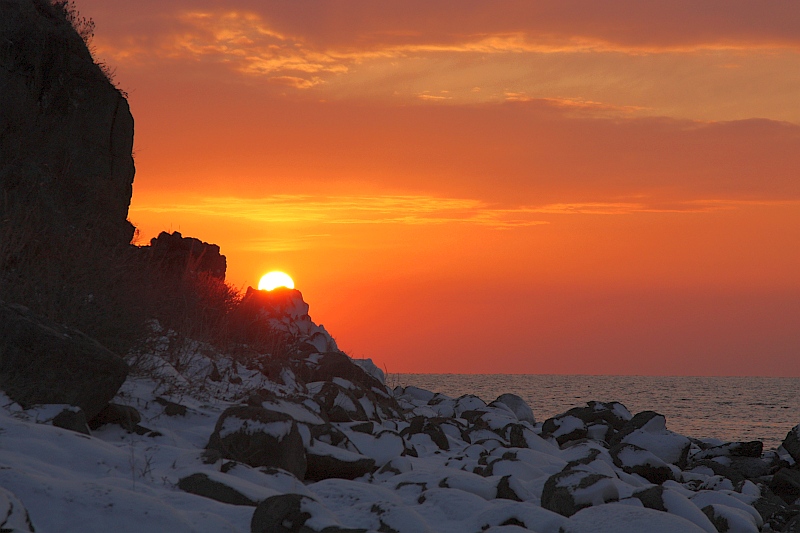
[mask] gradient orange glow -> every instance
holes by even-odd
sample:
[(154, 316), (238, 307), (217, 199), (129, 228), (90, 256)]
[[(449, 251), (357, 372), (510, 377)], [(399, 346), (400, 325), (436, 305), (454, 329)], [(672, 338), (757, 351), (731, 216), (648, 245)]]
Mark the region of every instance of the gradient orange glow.
[(659, 3), (622, 0), (600, 4), (586, 0), (473, 2), (258, 2), (254, 0), (121, 3), (81, 0), (78, 8), (96, 21), (95, 54), (115, 68), (119, 87), (128, 92), (136, 123), (135, 154), (137, 170), (130, 216), (143, 241), (167, 229), (219, 244), (228, 258), (228, 280), (245, 289), (274, 264), (296, 275), (313, 319), (333, 333), (339, 346), (354, 356), (369, 357), (392, 372), (470, 372), (800, 376), (800, 14), (800, 4), (729, 1)]

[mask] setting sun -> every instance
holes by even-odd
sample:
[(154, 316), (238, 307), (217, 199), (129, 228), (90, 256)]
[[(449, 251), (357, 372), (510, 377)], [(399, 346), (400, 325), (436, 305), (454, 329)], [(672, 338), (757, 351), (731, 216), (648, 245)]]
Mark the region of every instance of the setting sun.
[(261, 290), (271, 291), (279, 287), (285, 287), (290, 289), (294, 289), (294, 283), (291, 277), (286, 273), (278, 271), (273, 271), (264, 275), (259, 282), (258, 289)]

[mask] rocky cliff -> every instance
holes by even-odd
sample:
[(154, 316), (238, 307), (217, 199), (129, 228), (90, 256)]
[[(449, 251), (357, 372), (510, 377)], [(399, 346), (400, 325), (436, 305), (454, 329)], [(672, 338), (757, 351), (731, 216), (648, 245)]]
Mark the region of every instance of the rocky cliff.
[(49, 234), (56, 239), (64, 237), (105, 245), (129, 244), (135, 230), (127, 220), (134, 176), (133, 147), (133, 119), (126, 99), (109, 80), (103, 68), (95, 63), (84, 39), (90, 38), (91, 22), (80, 18), (66, 1), (50, 3), (45, 0), (0, 0), (0, 221), (5, 224), (34, 225), (40, 234)]

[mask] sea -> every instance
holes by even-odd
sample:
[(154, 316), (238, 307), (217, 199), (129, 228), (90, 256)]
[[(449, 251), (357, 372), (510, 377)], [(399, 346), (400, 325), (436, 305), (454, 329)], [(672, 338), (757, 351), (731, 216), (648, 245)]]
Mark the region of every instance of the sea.
[(686, 436), (698, 438), (715, 438), (727, 441), (763, 441), (765, 450), (778, 448), (789, 430), (800, 423), (800, 378), (748, 377), (672, 377), (503, 374), (389, 374), (386, 385), (414, 386), (453, 397), (472, 393), (488, 403), (504, 393), (515, 393), (527, 401), (539, 422), (592, 400), (621, 402), (633, 414), (648, 409), (665, 415), (668, 429)]

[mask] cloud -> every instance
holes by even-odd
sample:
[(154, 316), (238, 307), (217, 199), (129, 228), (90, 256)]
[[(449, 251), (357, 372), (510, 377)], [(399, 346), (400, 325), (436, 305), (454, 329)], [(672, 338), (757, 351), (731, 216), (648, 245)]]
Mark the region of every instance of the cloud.
[(342, 196), (320, 197), (301, 195), (275, 195), (262, 198), (214, 197), (196, 198), (192, 201), (183, 203), (151, 203), (137, 206), (137, 210), (159, 213), (169, 212), (186, 213), (205, 216), (218, 216), (271, 224), (395, 224), (412, 225), (471, 224), (499, 228), (525, 227), (548, 223), (531, 216), (535, 211), (494, 207), (480, 200), (407, 195), (381, 196)]
[[(549, 224), (558, 220), (547, 216), (602, 215), (609, 216), (642, 213), (693, 213), (735, 209), (751, 205), (800, 205), (800, 201), (773, 201), (699, 200), (667, 203), (651, 202), (586, 202), (515, 206), (503, 206), (473, 199), (407, 195), (339, 196), (274, 195), (260, 198), (220, 197), (198, 197), (185, 202), (155, 202), (138, 206), (136, 211), (158, 213), (184, 213), (196, 216), (244, 220), (261, 224), (302, 226), (307, 225), (436, 225), (459, 224), (474, 225), (503, 230)], [(323, 237), (329, 234), (312, 234), (288, 242), (284, 239), (270, 240), (254, 246), (274, 248), (277, 242), (287, 250), (306, 247), (310, 239)]]

